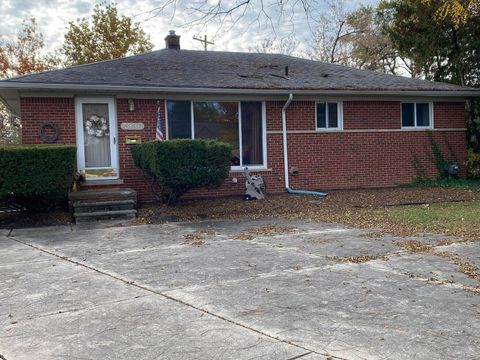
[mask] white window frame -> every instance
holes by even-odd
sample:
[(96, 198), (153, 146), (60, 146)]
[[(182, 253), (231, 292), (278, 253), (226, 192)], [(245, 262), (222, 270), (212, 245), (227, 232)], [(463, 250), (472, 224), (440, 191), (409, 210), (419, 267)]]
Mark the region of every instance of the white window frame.
[[(194, 102), (230, 102), (234, 103), (237, 102), (238, 106), (238, 118), (239, 122), (238, 126), (239, 136), (239, 142), (240, 162), (242, 165), (238, 166), (231, 166), (231, 171), (243, 171), (244, 168), (247, 167), (252, 170), (267, 170), (267, 147), (266, 114), (266, 106), (265, 101), (253, 100), (241, 100), (235, 101), (229, 100), (207, 99), (197, 99), (195, 100), (190, 100), (191, 122), (191, 138), (195, 140), (195, 130), (194, 107)], [(262, 107), (261, 111), (262, 115), (262, 153), (263, 157), (262, 159), (263, 165), (243, 165), (243, 153), (242, 125), (241, 102), (250, 102), (248, 101), (260, 102)], [(168, 120), (168, 109), (167, 106), (165, 110), (167, 122)], [(179, 99), (173, 99), (171, 100), (165, 100), (168, 101), (186, 101)]]
[[(343, 101), (335, 100), (319, 100), (315, 102), (315, 127), (316, 131), (322, 132), (335, 131), (343, 131)], [(329, 127), (328, 122), (328, 103), (337, 103), (337, 112), (338, 116), (337, 121), (337, 127)], [(326, 127), (318, 127), (318, 109), (317, 104), (326, 104)]]
[[(433, 103), (434, 102), (428, 101), (402, 101), (400, 104), (400, 118), (401, 128), (405, 130), (418, 129), (425, 129), (423, 130), (433, 129), (434, 124)], [(417, 105), (418, 103), (423, 104), (428, 104), (429, 106), (429, 125), (427, 126), (418, 126), (417, 123)], [(403, 104), (414, 104), (414, 126), (404, 126), (403, 123)]]

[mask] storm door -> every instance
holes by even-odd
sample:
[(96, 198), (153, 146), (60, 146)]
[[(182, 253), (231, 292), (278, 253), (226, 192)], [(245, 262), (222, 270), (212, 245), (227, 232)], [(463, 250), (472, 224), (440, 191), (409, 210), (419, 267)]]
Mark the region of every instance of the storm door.
[(117, 131), (115, 111), (115, 102), (113, 98), (77, 98), (75, 103), (76, 117), (77, 156), (78, 170), (85, 176), (86, 180), (97, 180), (118, 179), (118, 156)]

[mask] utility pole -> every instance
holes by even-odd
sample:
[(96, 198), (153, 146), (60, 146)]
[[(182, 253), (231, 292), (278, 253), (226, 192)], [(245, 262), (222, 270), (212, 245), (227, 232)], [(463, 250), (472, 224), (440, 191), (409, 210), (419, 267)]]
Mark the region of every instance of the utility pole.
[(211, 42), (207, 40), (207, 35), (204, 35), (204, 38), (199, 38), (195, 36), (193, 36), (193, 39), (198, 41), (202, 42), (204, 46), (204, 50), (207, 51), (207, 47), (210, 43), (210, 45), (214, 45), (214, 42)]

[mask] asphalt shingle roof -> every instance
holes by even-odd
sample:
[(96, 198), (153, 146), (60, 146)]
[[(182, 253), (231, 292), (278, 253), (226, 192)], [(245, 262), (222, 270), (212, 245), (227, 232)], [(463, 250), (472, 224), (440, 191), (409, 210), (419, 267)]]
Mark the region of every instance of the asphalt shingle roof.
[[(357, 90), (420, 91), (459, 91), (472, 89), (449, 84), (408, 78), (369, 71), (277, 54), (242, 53), (238, 52), (203, 51), (165, 49), (129, 57), (23, 76), (6, 80), (9, 83), (101, 85), (125, 86), (232, 89), (274, 89), (297, 90)], [(288, 77), (284, 72), (288, 65)]]

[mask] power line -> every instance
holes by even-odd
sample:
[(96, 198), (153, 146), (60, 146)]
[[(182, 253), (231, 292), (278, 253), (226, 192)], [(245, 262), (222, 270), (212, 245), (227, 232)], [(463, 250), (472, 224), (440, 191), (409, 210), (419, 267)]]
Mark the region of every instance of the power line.
[(203, 39), (195, 36), (193, 36), (193, 39), (203, 43), (204, 49), (206, 52), (207, 50), (207, 46), (210, 45), (215, 45), (214, 42), (212, 42), (207, 40), (207, 35), (204, 35)]

